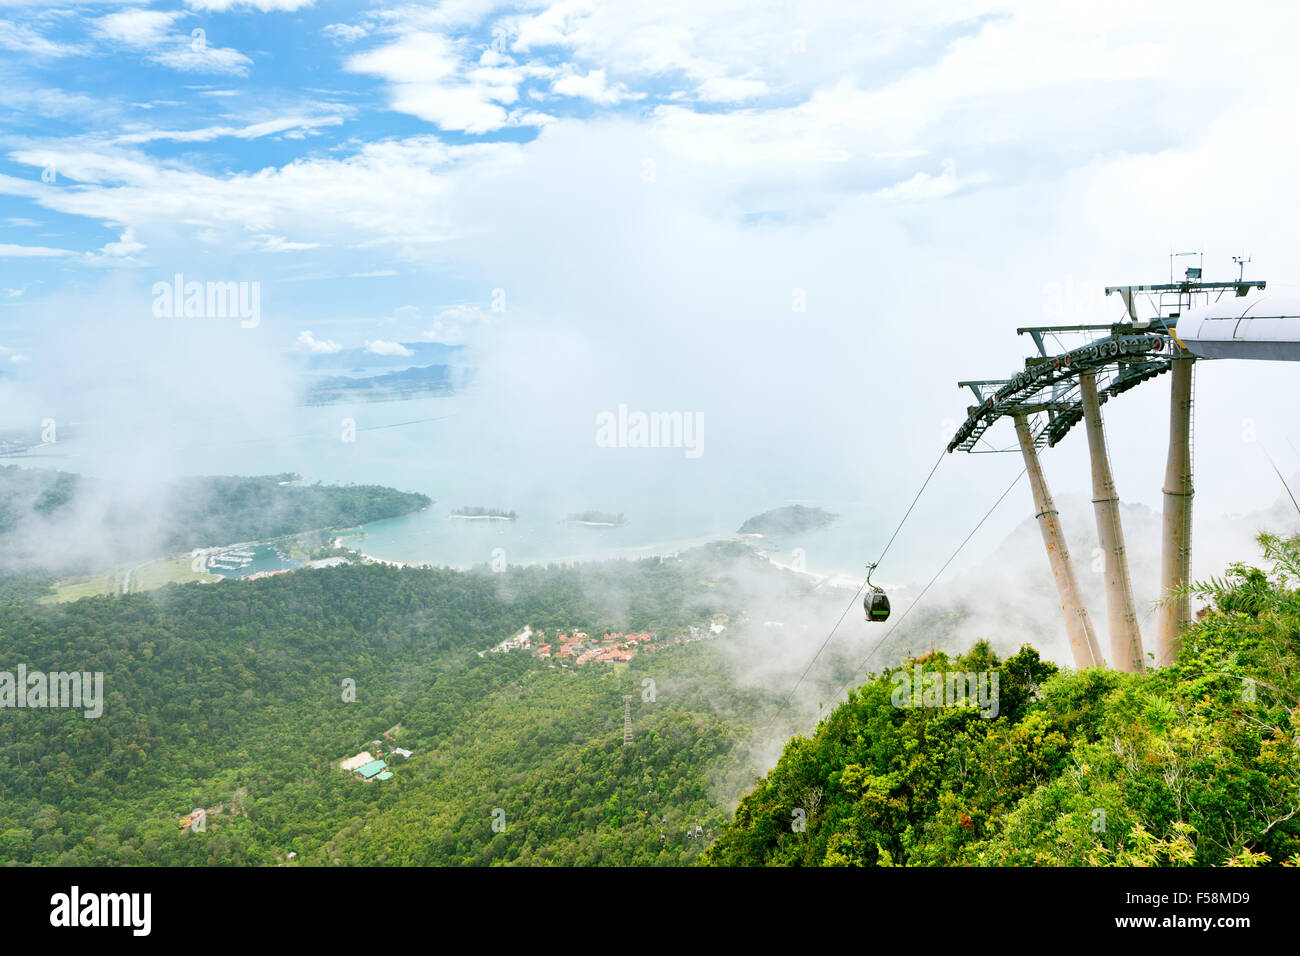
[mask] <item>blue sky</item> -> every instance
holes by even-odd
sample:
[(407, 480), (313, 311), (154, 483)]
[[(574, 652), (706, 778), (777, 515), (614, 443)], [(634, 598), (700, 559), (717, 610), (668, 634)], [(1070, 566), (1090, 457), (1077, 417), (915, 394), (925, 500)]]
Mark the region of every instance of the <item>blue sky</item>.
[[(720, 447), (728, 420), (765, 420), (774, 435), (832, 444), (870, 408), (909, 409), (878, 424), (920, 469), (932, 443), (915, 441), (965, 414), (955, 380), (1014, 369), (1023, 351), (1009, 330), (1042, 318), (1048, 291), (1067, 280), (1091, 290), (1077, 308), (1098, 319), (1115, 313), (1101, 286), (1163, 277), (1170, 247), (1205, 248), (1209, 275), (1231, 272), (1230, 255), (1246, 251), (1277, 288), (1295, 282), (1300, 243), (1287, 213), (1297, 202), (1294, 82), (1288, 73), (1296, 15), (1266, 4), (1096, 3), (1081, 7), (980, 0), (894, 4), (733, 0), (346, 3), (322, 0), (0, 3), (0, 366), (7, 370), (6, 414), (39, 420), (41, 407), (72, 396), (95, 358), (128, 370), (142, 408), (172, 405), (161, 383), (227, 381), (233, 372), (216, 357), (237, 355), (252, 384), (272, 377), (284, 355), (421, 340), (470, 343), (504, 408), (546, 411), (535, 423), (582, 421), (621, 402), (710, 411)], [(263, 320), (257, 329), (157, 324), (150, 288), (179, 272), (191, 280), (260, 282)], [(1205, 388), (1256, 390), (1251, 408), (1286, 406), (1289, 382), (1280, 371), (1224, 371)], [(1112, 437), (1158, 466), (1137, 412), (1132, 433)], [(1226, 402), (1201, 427), (1236, 434), (1242, 411)], [(865, 480), (891, 472), (864, 450), (842, 450)], [(1218, 481), (1225, 500), (1240, 474), (1226, 461)], [(1277, 418), (1275, 446), (1285, 448), (1287, 421)]]
[[(294, 308), (279, 310), (281, 337), (313, 310), (330, 323), (392, 318), (357, 313), (379, 300), (420, 308), (429, 335), (474, 313), (502, 282), (457, 263), (456, 241), (498, 216), (443, 201), (468, 180), (528, 164), (539, 137), (601, 129), (608, 148), (641, 135), (647, 156), (626, 159), (629, 183), (658, 171), (697, 188), (713, 214), (737, 224), (799, 224), (864, 195), (933, 201), (1005, 180), (1050, 176), (1098, 154), (1097, 127), (1120, 128), (1143, 102), (1148, 115), (1122, 139), (1157, 149), (1175, 138), (1165, 115), (1169, 43), (1137, 32), (1114, 44), (1133, 16), (1121, 16), (1104, 32), (1045, 20), (1011, 3), (957, 3), (883, 12), (834, 3), (603, 4), (586, 2), (375, 4), (300, 0), (196, 0), (174, 3), (36, 3), (0, 2), (3, 94), (0, 205), (3, 257), (8, 305), (93, 279), (97, 268), (166, 275), (202, 264), (215, 278), (312, 283), (293, 292)], [(606, 159), (595, 175), (617, 175)]]

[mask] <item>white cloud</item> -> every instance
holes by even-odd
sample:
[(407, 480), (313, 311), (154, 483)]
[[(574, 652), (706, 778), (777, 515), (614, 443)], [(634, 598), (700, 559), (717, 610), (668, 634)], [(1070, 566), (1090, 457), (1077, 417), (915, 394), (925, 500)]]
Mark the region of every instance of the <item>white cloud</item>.
[(234, 49), (208, 45), (205, 28), (197, 28), (189, 34), (173, 32), (172, 27), (184, 15), (178, 11), (159, 11), (135, 8), (106, 15), (94, 21), (95, 32), (106, 41), (143, 52), (148, 60), (183, 72), (211, 72), (245, 75), (252, 63), (251, 59)]
[(368, 35), (369, 31), (366, 27), (341, 23), (329, 24), (321, 30), (323, 34), (339, 42), (354, 42)]
[(764, 95), (768, 89), (767, 84), (761, 80), (724, 77), (711, 77), (701, 82), (697, 89), (699, 99), (710, 102), (739, 102)]
[(344, 66), (348, 71), (380, 77), (389, 83), (390, 107), (433, 123), (444, 129), (477, 134), (489, 132), (511, 125), (539, 125), (538, 115), (527, 111), (512, 112), (505, 108), (518, 101), (518, 87), (528, 77), (549, 75), (551, 69), (537, 65), (470, 64), (463, 58), (458, 44), (445, 34), (419, 30), (403, 33), (398, 39), (349, 58)]
[(397, 342), (381, 340), (370, 340), (365, 343), (366, 350), (375, 354), (389, 356), (410, 356), (414, 354), (411, 350)]
[(165, 130), (147, 129), (124, 134), (114, 138), (117, 143), (135, 144), (161, 140), (180, 142), (204, 142), (226, 137), (250, 140), (265, 136), (310, 130), (341, 125), (344, 119), (341, 114), (315, 116), (285, 116), (241, 126), (212, 126), (189, 130)]
[(156, 50), (149, 58), (161, 64), (180, 71), (191, 72), (214, 72), (245, 76), (253, 60), (233, 48), (222, 48), (203, 45), (198, 47), (192, 45)]
[[(0, 191), (24, 196), (48, 209), (131, 226), (155, 249), (146, 226), (203, 239), (207, 247), (245, 248), (272, 235), (343, 249), (382, 246), (402, 262), (419, 262), (446, 240), (502, 226), (510, 214), (496, 209), (485, 182), (511, 183), (535, 170), (574, 162), (555, 149), (594, 150), (588, 175), (599, 181), (640, 181), (646, 157), (656, 161), (659, 181), (725, 220), (777, 210), (777, 218), (819, 217), (854, 199), (951, 198), (1031, 164), (1042, 177), (1090, 156), (1129, 148), (1132, 133), (1113, 121), (1149, 96), (1160, 125), (1146, 130), (1152, 141), (1182, 141), (1236, 95), (1223, 78), (1169, 77), (1169, 51), (1196, 45), (1188, 23), (1153, 25), (1160, 15), (1105, 9), (1144, 42), (1096, 45), (1106, 31), (1085, 17), (1058, 22), (1031, 10), (966, 26), (960, 40), (937, 46), (911, 68), (868, 79), (866, 67), (804, 95), (790, 95), (828, 60), (856, 56), (852, 43), (821, 49), (813, 32), (808, 52), (779, 59), (760, 43), (744, 59), (727, 36), (680, 32), (671, 18), (644, 15), (666, 32), (655, 45), (629, 46), (597, 25), (609, 14), (568, 3), (575, 25), (565, 49), (610, 56), (611, 66), (520, 64), (495, 48), (481, 51), (429, 28), (383, 36), (379, 46), (347, 57), (346, 68), (387, 80), (392, 105), (450, 128), (482, 133), (501, 124), (550, 120), (521, 112), (514, 100), (525, 80), (553, 77), (608, 87), (608, 76), (671, 61), (701, 74), (681, 84), (687, 98), (608, 125), (601, 118), (552, 122), (534, 142), (451, 146), (430, 136), (348, 143), (251, 172), (216, 172), (115, 147), (60, 141), (55, 156), (31, 143), (10, 157), (38, 169), (52, 157), (77, 190), (44, 190), (38, 182), (0, 176)], [(248, 125), (213, 125), (185, 131), (131, 130), (118, 144), (284, 135), (340, 122), (341, 113), (325, 116), (283, 116)], [(737, 76), (767, 85), (777, 104), (700, 112), (690, 104), (691, 93), (714, 82), (717, 95)], [(733, 10), (738, 37), (767, 36), (790, 47), (786, 22)], [(951, 30), (957, 14), (924, 8), (890, 15), (885, 33), (913, 18), (922, 30)], [(953, 158), (963, 170), (986, 171), (984, 179), (936, 168), (927, 155)], [(404, 7), (384, 29), (410, 26), (410, 11)], [(1262, 85), (1240, 71), (1233, 80), (1243, 90)], [(977, 17), (993, 7), (968, 7), (962, 15)], [(421, 15), (450, 18), (454, 12), (441, 8)], [(844, 21), (843, 38), (863, 30)]]
[(50, 41), (29, 26), (6, 20), (0, 20), (0, 48), (26, 54), (48, 57), (60, 57), (85, 52), (81, 47)]
[(942, 164), (942, 172), (934, 176), (919, 170), (908, 180), (872, 192), (870, 198), (883, 202), (890, 202), (940, 199), (952, 194), (962, 186), (984, 181), (986, 177), (978, 175), (961, 180), (957, 175), (954, 161), (946, 158)]
[[(911, 452), (929, 423), (963, 413), (957, 378), (1010, 371), (1022, 356), (1007, 316), (1065, 270), (1103, 283), (1162, 276), (1169, 241), (1248, 237), (1260, 274), (1282, 281), (1300, 254), (1282, 211), (1296, 204), (1293, 115), (1296, 95), (1287, 75), (1293, 28), (1260, 29), (1260, 17), (1206, 17), (1210, 7), (1100, 3), (1082, 11), (1007, 3), (809, 4), (666, 1), (652, 6), (560, 2), (507, 17), (509, 42), (484, 50), (494, 22), (475, 1), (375, 13), (376, 40), (359, 38), (346, 67), (381, 81), (386, 104), (444, 127), (483, 133), (544, 119), (521, 108), (567, 78), (607, 97), (611, 77), (660, 106), (595, 110), (550, 96), (547, 112), (584, 114), (550, 123), (533, 141), (458, 145), (409, 133), (406, 119), (369, 114), (350, 139), (311, 149), (264, 139), (309, 129), (204, 116), (179, 135), (123, 127), (98, 99), (65, 104), (61, 116), (83, 117), (93, 137), (9, 141), (6, 158), (31, 170), (0, 177), (0, 190), (43, 209), (121, 228), (152, 253), (254, 265), (269, 287), (278, 273), (331, 278), (277, 299), (294, 319), (284, 345), (326, 305), (357, 315), (337, 290), (388, 303), (479, 295), (486, 301), (424, 314), (396, 313), (401, 322), (367, 334), (447, 341), (486, 328), (487, 290), (508, 289), (512, 322), (494, 337), (485, 372), (515, 406), (554, 414), (550, 392), (587, 414), (587, 404), (639, 391), (705, 410), (740, 448), (745, 421), (764, 421), (841, 459), (825, 472), (888, 495), (894, 473), (925, 471)], [(862, 406), (912, 408), (907, 417), (881, 415), (881, 440), (896, 452), (878, 461), (840, 438)], [(1278, 407), (1278, 436), (1294, 403), (1294, 381), (1273, 405), (1225, 393), (1231, 415)], [(11, 245), (1, 255), (51, 255), (22, 265), (63, 272), (76, 252)], [(223, 150), (133, 149), (158, 140), (200, 143), (238, 138), (235, 166)], [(935, 344), (924, 376), (889, 359), (913, 352), (918, 328)], [(35, 90), (0, 88), (3, 105), (50, 117)], [(320, 248), (278, 258), (252, 252), (287, 236)], [(818, 389), (776, 389), (753, 369), (780, 369), (783, 381), (818, 383)], [(1146, 420), (1117, 408), (1111, 434), (1118, 449), (1126, 422), (1150, 432)], [(1206, 363), (1201, 387), (1233, 375), (1230, 363)], [(581, 370), (535, 375), (538, 354)], [(59, 187), (42, 185), (38, 172), (48, 158), (58, 158)], [(1087, 494), (1086, 466), (1056, 470), (1065, 491), (1075, 474)], [(791, 316), (790, 289), (807, 290), (808, 313)], [(986, 472), (959, 473), (977, 499)], [(310, 28), (303, 39), (337, 57), (327, 39)], [(307, 334), (301, 349), (342, 347)], [(400, 273), (349, 285), (339, 277)], [(883, 357), (863, 379), (862, 356)], [(645, 158), (655, 160), (655, 180), (643, 179)], [(1229, 415), (1203, 400), (1205, 415)]]
[(0, 104), (27, 116), (46, 120), (50, 118), (92, 120), (102, 120), (107, 111), (106, 106), (101, 100), (82, 94), (68, 93), (62, 90), (46, 87), (31, 88), (0, 83)]
[(560, 95), (584, 98), (601, 105), (611, 105), (625, 100), (642, 98), (645, 94), (631, 94), (621, 82), (614, 87), (607, 86), (606, 73), (605, 69), (594, 69), (585, 76), (574, 73), (567, 74), (555, 80), (551, 88), (553, 92)]
[(443, 34), (425, 32), (410, 34), (388, 44), (352, 56), (346, 63), (347, 70), (376, 75), (396, 84), (437, 83), (455, 75), (460, 62), (451, 40)]
[(283, 236), (268, 235), (255, 238), (255, 245), (261, 251), (271, 253), (299, 251), (318, 248), (321, 243), (309, 242), (295, 242), (289, 241)]
[(540, 13), (523, 16), (514, 21), (514, 41), (512, 47), (518, 51), (526, 51), (539, 47), (572, 45), (583, 20), (593, 12), (593, 4), (584, 0), (562, 0), (548, 6)]
[(145, 245), (135, 240), (134, 229), (128, 227), (121, 235), (118, 241), (105, 244), (100, 251), (103, 255), (113, 257), (128, 257), (145, 249)]
[(460, 304), (441, 310), (434, 319), (432, 326), (421, 334), (424, 339), (447, 344), (461, 344), (466, 342), (475, 329), (489, 323), (489, 316), (476, 304)]
[[(133, 226), (142, 238), (155, 229), (164, 231), (171, 246), (199, 240), (206, 248), (243, 248), (258, 237), (291, 235), (346, 248), (387, 245), (390, 258), (417, 259), (427, 256), (429, 248), (454, 234), (455, 186), (473, 169), (487, 175), (516, 163), (522, 147), (509, 143), (451, 146), (429, 136), (362, 144), (356, 152), (335, 158), (312, 157), (250, 173), (212, 174), (172, 161), (157, 160), (119, 147), (62, 145), (68, 152), (51, 152), (44, 146), (16, 151), (9, 158), (35, 168), (31, 179), (0, 175), (0, 194), (18, 195), (57, 212)], [(56, 161), (60, 179), (79, 183), (78, 189), (54, 189), (41, 183), (37, 173), (51, 160)]]
[(137, 8), (109, 14), (94, 21), (94, 29), (102, 38), (136, 47), (150, 47), (162, 44), (172, 37), (171, 25), (183, 15), (176, 11), (160, 11)]
[(336, 342), (326, 339), (316, 339), (310, 330), (300, 333), (296, 341), (297, 346), (301, 349), (316, 354), (323, 354), (334, 353), (342, 350), (343, 346)]
[(54, 258), (75, 255), (77, 254), (70, 250), (40, 246), (29, 246), (0, 243), (0, 257), (29, 258)]
[(264, 12), (282, 11), (291, 12), (313, 5), (314, 0), (186, 0), (187, 6), (195, 10), (210, 12), (224, 12), (244, 8), (249, 8)]

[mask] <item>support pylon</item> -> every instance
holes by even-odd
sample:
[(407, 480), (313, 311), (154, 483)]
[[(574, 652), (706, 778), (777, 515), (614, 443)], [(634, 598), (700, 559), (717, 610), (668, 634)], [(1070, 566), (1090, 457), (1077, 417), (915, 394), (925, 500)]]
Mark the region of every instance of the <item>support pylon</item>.
[(1125, 547), (1119, 504), (1110, 464), (1101, 414), (1095, 372), (1083, 371), (1079, 376), (1082, 403), (1090, 454), (1094, 509), (1099, 542), (1105, 563), (1110, 662), (1116, 670), (1143, 673), (1145, 665), (1141, 636)]
[(1054, 503), (1047, 486), (1026, 414), (1014, 414), (1015, 428), (1031, 484), (1040, 528), (1053, 572), (1065, 621), (1068, 638), (1076, 669), (1103, 665), (1103, 660), (1088, 613), (1080, 597), (1078, 583)]
[(1192, 499), (1193, 495), (1190, 427), (1191, 423), (1193, 358), (1186, 356), (1171, 361), (1171, 392), (1169, 446), (1164, 487), (1161, 599), (1155, 655), (1157, 666), (1166, 666), (1176, 660), (1181, 641), (1181, 629), (1191, 620), (1190, 595), (1171, 596), (1171, 590), (1190, 581)]
[(624, 746), (632, 746), (632, 722), (630, 712), (631, 695), (623, 695), (624, 707)]

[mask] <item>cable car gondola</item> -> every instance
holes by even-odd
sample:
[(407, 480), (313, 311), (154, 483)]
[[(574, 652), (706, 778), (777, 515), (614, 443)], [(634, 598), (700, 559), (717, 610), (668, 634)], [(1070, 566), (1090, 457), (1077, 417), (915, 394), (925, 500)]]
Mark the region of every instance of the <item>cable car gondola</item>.
[(867, 621), (872, 622), (883, 622), (887, 620), (890, 614), (890, 602), (884, 590), (877, 586), (871, 584), (870, 577), (876, 565), (872, 564), (868, 566), (867, 585), (869, 589), (864, 598), (864, 609)]

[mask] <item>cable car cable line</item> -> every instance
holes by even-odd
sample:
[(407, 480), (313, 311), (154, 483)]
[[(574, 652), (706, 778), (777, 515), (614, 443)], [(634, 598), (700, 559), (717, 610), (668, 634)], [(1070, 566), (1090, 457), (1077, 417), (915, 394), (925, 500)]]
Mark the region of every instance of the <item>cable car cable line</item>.
[[(822, 654), (850, 609), (855, 606), (860, 596), (870, 584), (870, 569), (866, 579), (857, 590), (822, 644), (781, 704), (782, 707), (786, 706)], [(947, 456), (946, 447), (941, 453), (876, 561), (868, 566), (873, 570), (885, 556), (942, 462)], [(775, 713), (768, 726), (776, 720)]]
[(940, 465), (947, 455), (946, 449), (944, 449), (914, 498), (880, 555), (872, 565), (873, 567), (882, 561), (896, 538), (903, 525), (910, 515)]
[[(854, 671), (855, 675), (863, 670), (877, 651), (920, 601), (966, 545), (970, 541), (996, 509), (1015, 487), (1026, 473), (1027, 469), (1022, 469), (971, 531), (911, 603), (906, 611), (894, 623), (882, 638), (874, 645), (869, 653)], [(838, 700), (840, 695), (852, 686), (854, 680), (837, 690), (834, 700)]]

